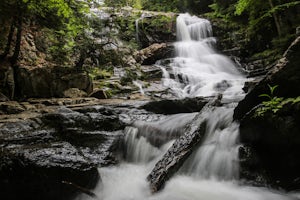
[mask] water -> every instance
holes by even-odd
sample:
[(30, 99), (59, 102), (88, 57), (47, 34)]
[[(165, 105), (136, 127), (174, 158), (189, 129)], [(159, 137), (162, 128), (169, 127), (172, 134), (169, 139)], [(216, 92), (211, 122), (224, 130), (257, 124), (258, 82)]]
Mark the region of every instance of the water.
[(243, 96), (242, 88), (245, 81), (245, 78), (230, 59), (217, 53), (213, 48), (216, 41), (214, 37), (212, 37), (212, 28), (210, 23), (208, 20), (199, 18), (188, 14), (181, 14), (177, 19), (177, 34), (178, 42), (174, 43), (176, 55), (176, 57), (170, 60), (171, 62), (165, 65), (161, 62), (156, 63), (161, 67), (164, 68), (163, 73), (163, 84), (172, 90), (175, 95), (180, 98), (202, 96), (214, 96), (222, 92), (224, 98), (229, 99), (241, 99)]
[(139, 46), (141, 42), (140, 43), (139, 30), (140, 32), (139, 26), (139, 22), (145, 18), (147, 17), (151, 17), (153, 15), (144, 11), (139, 18), (135, 20), (135, 24), (136, 36), (136, 41)]
[(237, 123), (232, 123), (233, 108), (232, 106), (222, 107), (214, 108), (209, 110), (205, 113), (207, 121), (207, 127), (205, 139), (200, 148), (196, 151), (192, 155), (182, 168), (181, 172), (192, 176), (207, 179), (232, 180), (236, 180), (239, 175), (238, 152), (239, 146), (238, 139), (239, 133), (238, 128), (239, 128)]
[(139, 81), (133, 81), (133, 84), (138, 87), (141, 95), (145, 95), (145, 93), (141, 82)]
[[(147, 123), (134, 125), (125, 129), (126, 137), (125, 141), (126, 145), (126, 151), (125, 160), (119, 166), (100, 168), (99, 170), (102, 180), (94, 191), (100, 200), (295, 200), (298, 198), (276, 191), (265, 188), (261, 188), (245, 185), (238, 180), (238, 164), (237, 160), (238, 136), (238, 125), (231, 123), (232, 117), (232, 106), (216, 108), (208, 108), (201, 116), (207, 120), (208, 127), (205, 134), (205, 140), (198, 150), (193, 154), (178, 173), (166, 183), (165, 188), (160, 192), (152, 195), (146, 178), (153, 168), (155, 164), (164, 154), (175, 140), (166, 141), (163, 145), (157, 147), (151, 144), (147, 139), (147, 133), (154, 134), (147, 130)], [(161, 128), (161, 124), (174, 120), (173, 126), (177, 127), (176, 120), (186, 118), (183, 124), (187, 124), (197, 113), (183, 114), (172, 115), (160, 121), (150, 123), (151, 126), (161, 130), (160, 135), (167, 126)], [(83, 195), (80, 199), (90, 200), (91, 198)], [(178, 125), (179, 129), (183, 125)]]
[[(232, 123), (233, 110), (236, 104), (232, 103), (221, 107), (206, 106), (199, 114), (202, 120), (206, 120), (207, 126), (202, 144), (198, 148), (188, 159), (181, 168), (166, 184), (164, 190), (152, 195), (146, 178), (153, 168), (155, 164), (167, 151), (177, 137), (184, 134), (185, 126), (191, 122), (197, 113), (169, 115), (152, 122), (137, 121), (125, 128), (125, 138), (124, 161), (117, 166), (98, 169), (102, 180), (94, 191), (100, 200), (294, 200), (298, 194), (287, 194), (266, 188), (246, 185), (239, 180), (239, 167), (238, 156), (239, 140), (238, 123)], [(211, 36), (212, 32), (210, 24), (207, 20), (185, 14), (178, 16), (177, 27), (177, 32), (180, 42), (175, 44), (179, 56), (171, 61), (172, 76), (166, 66), (161, 65), (165, 76), (164, 84), (168, 85), (178, 97), (193, 96), (209, 96), (221, 93), (227, 99), (238, 99), (244, 95), (241, 88), (245, 79), (228, 58), (215, 53), (210, 44), (213, 40)], [(91, 199), (86, 196), (82, 196), (78, 199)], [(219, 83), (220, 87), (216, 87)]]

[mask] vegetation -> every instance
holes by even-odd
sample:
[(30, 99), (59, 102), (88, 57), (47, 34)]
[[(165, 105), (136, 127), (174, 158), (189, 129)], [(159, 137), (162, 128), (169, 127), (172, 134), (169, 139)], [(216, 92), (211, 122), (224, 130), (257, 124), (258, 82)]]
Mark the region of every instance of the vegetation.
[[(131, 55), (133, 50), (138, 48), (137, 38), (135, 30), (135, 20), (141, 16), (141, 12), (136, 10), (127, 17), (115, 17), (113, 23), (104, 20), (100, 21), (97, 16), (90, 13), (90, 6), (93, 0), (17, 0), (2, 0), (0, 6), (0, 29), (0, 61), (9, 61), (15, 73), (18, 69), (18, 60), (21, 54), (22, 35), (26, 35), (29, 29), (33, 27), (43, 33), (37, 39), (43, 48), (38, 49), (44, 53), (47, 61), (56, 64), (75, 67), (78, 71), (86, 69), (92, 72), (104, 70), (110, 71), (112, 66), (119, 66), (126, 67), (125, 55)], [(191, 12), (198, 15), (202, 14), (222, 22), (224, 27), (231, 27), (234, 34), (246, 40), (242, 47), (248, 51), (242, 55), (254, 59), (270, 58), (270, 63), (279, 57), (295, 37), (295, 30), (299, 25), (300, 17), (298, 13), (300, 1), (296, 0), (271, 0), (265, 1), (245, 0), (141, 0), (105, 0), (106, 5), (116, 8), (124, 6), (130, 6), (136, 9), (170, 12)], [(164, 30), (158, 35), (167, 37), (172, 30), (169, 25), (174, 19), (168, 16), (147, 18), (140, 24), (140, 32), (156, 37), (154, 30)], [(117, 42), (119, 38), (127, 49), (122, 49)], [(110, 31), (103, 32), (103, 26), (108, 27)], [(32, 60), (31, 65), (37, 65), (36, 61)], [(120, 31), (112, 31), (116, 29)]]
[(275, 96), (274, 92), (278, 87), (278, 85), (272, 86), (268, 85), (270, 92), (270, 94), (261, 94), (260, 97), (265, 97), (269, 100), (265, 101), (263, 101), (259, 108), (258, 107), (255, 114), (255, 118), (256, 117), (264, 116), (267, 112), (271, 112), (274, 114), (276, 114), (279, 110), (283, 108), (283, 106), (292, 103), (290, 104), (294, 104), (300, 102), (300, 97), (292, 98), (284, 98)]

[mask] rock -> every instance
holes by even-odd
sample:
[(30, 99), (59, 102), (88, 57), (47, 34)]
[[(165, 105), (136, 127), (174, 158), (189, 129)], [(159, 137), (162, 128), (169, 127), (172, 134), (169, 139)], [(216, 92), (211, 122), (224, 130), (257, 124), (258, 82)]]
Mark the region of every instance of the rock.
[(300, 158), (300, 102), (294, 104), (290, 103), (286, 104), (275, 114), (272, 112), (266, 112), (263, 116), (253, 117), (255, 110), (253, 110), (242, 119), (240, 126), (240, 141), (247, 149), (248, 154), (243, 153), (241, 163), (241, 177), (252, 181), (263, 178), (266, 183), (277, 188), (283, 188), (289, 191), (298, 189), (300, 186), (300, 182), (299, 180), (300, 174), (299, 170), (300, 166), (299, 156)]
[(36, 200), (41, 199), (73, 199), (80, 191), (63, 183), (63, 181), (71, 182), (84, 188), (91, 189), (95, 186), (99, 178), (96, 166), (87, 159), (81, 155), (77, 149), (69, 143), (58, 140), (54, 135), (54, 130), (45, 128), (41, 129), (42, 125), (42, 121), (37, 119), (13, 123), (0, 124), (0, 137), (0, 187), (2, 188), (0, 192), (1, 197), (5, 199), (32, 199)]
[(0, 92), (0, 102), (10, 101), (9, 100), (9, 98), (5, 96), (5, 95)]
[(0, 110), (2, 113), (9, 114), (17, 114), (25, 111), (25, 108), (17, 102), (15, 101), (9, 101), (5, 102), (0, 102)]
[(103, 89), (96, 89), (88, 96), (93, 97), (94, 97), (98, 99), (108, 99), (108, 97), (106, 93)]
[(75, 112), (70, 109), (66, 108), (60, 108), (57, 112), (52, 113), (48, 113), (42, 116), (42, 120), (47, 124), (55, 128), (61, 132), (66, 132), (70, 130), (93, 130), (114, 131), (124, 129), (125, 125), (120, 121), (118, 115), (111, 109), (100, 106), (96, 107), (84, 107), (76, 110)]
[(156, 164), (154, 168), (148, 176), (147, 178), (150, 183), (150, 187), (152, 192), (157, 192), (162, 189), (166, 181), (173, 176), (182, 165), (192, 152), (199, 143), (205, 134), (206, 124), (203, 120), (200, 112), (193, 120), (191, 124), (186, 127), (185, 134), (175, 141), (173, 145), (168, 150), (164, 155)]
[(87, 97), (87, 93), (77, 88), (72, 88), (65, 90), (63, 93), (64, 97), (71, 98)]
[(139, 28), (138, 35), (138, 44), (139, 44), (141, 48), (145, 48), (155, 43), (165, 43), (172, 42), (176, 41), (176, 35), (174, 34), (176, 29), (176, 14), (172, 13), (156, 13), (154, 12), (149, 14), (149, 15), (138, 21), (138, 26), (143, 28)]
[(21, 66), (17, 73), (18, 79), (17, 83), (20, 89), (20, 96), (29, 98), (30, 97), (37, 97), (41, 98), (54, 97), (63, 97), (65, 91), (71, 88), (77, 88), (89, 94), (92, 90), (92, 81), (88, 74), (84, 72), (77, 72), (75, 69), (66, 67), (55, 67), (47, 66), (30, 68), (30, 67)]
[(152, 101), (140, 107), (143, 109), (159, 114), (171, 114), (184, 113), (199, 112), (208, 102), (209, 101), (205, 99), (200, 97), (195, 97), (197, 98), (188, 98), (182, 99), (168, 100)]
[(163, 76), (161, 68), (157, 66), (153, 65), (142, 65), (141, 68), (141, 70), (145, 78), (145, 80), (154, 79), (161, 79)]
[(269, 94), (270, 92), (268, 86), (268, 84), (272, 86), (279, 85), (278, 89), (275, 91), (275, 95), (281, 97), (295, 97), (300, 96), (300, 67), (299, 69), (300, 61), (300, 37), (298, 37), (291, 45), (288, 49), (284, 54), (282, 59), (279, 60), (277, 64), (273, 67), (263, 80), (256, 84), (253, 90), (250, 91), (245, 97), (238, 105), (235, 110), (234, 115), (234, 119), (240, 120), (243, 116), (253, 108), (264, 100), (264, 99), (258, 96), (261, 94)]
[(40, 117), (24, 121), (20, 121), (0, 124), (0, 188), (1, 186), (0, 194), (3, 199), (31, 199), (35, 200), (44, 199), (56, 199), (60, 200), (73, 199), (79, 194), (83, 192), (89, 194), (93, 194), (88, 191), (95, 187), (99, 179), (97, 167), (101, 166), (105, 166), (117, 163), (119, 158), (119, 152), (123, 139), (123, 130), (125, 125), (119, 120), (119, 116), (113, 109), (100, 106), (92, 107), (78, 107), (75, 111), (63, 107), (55, 112), (45, 114)]
[(156, 43), (139, 51), (134, 54), (134, 57), (137, 62), (142, 64), (144, 65), (148, 65), (155, 64), (156, 61), (159, 60), (170, 57), (172, 56), (173, 52), (174, 51), (172, 46), (168, 44), (164, 43), (159, 43), (161, 44)]

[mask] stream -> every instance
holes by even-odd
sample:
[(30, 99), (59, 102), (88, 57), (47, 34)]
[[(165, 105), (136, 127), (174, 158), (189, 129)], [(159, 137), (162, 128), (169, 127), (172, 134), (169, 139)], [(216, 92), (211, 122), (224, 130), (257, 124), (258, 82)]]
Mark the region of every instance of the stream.
[[(178, 172), (168, 181), (163, 189), (157, 193), (152, 194), (148, 182), (147, 177), (157, 162), (167, 151), (178, 137), (183, 134), (185, 126), (189, 124), (198, 113), (187, 113), (170, 115), (152, 122), (134, 121), (131, 126), (125, 127), (125, 154), (124, 159), (118, 166), (99, 168), (101, 179), (94, 191), (98, 199), (103, 200), (211, 200), (286, 200), (299, 199), (296, 194), (287, 194), (283, 192), (262, 187), (251, 186), (239, 179), (239, 162), (238, 158), (239, 146), (239, 124), (232, 120), (233, 111), (238, 101), (245, 97), (242, 88), (246, 80), (245, 76), (241, 73), (230, 59), (217, 53), (213, 47), (216, 41), (212, 34), (212, 29), (209, 21), (187, 14), (180, 14), (177, 19), (177, 35), (178, 41), (174, 44), (177, 57), (160, 61), (156, 63), (163, 71), (162, 84), (170, 89), (172, 93), (179, 98), (192, 97), (210, 97), (221, 96), (223, 105), (218, 107), (212, 106), (205, 106), (201, 112), (201, 119), (207, 123), (205, 135), (201, 144), (185, 162)], [(77, 200), (91, 200), (95, 198), (82, 195)]]

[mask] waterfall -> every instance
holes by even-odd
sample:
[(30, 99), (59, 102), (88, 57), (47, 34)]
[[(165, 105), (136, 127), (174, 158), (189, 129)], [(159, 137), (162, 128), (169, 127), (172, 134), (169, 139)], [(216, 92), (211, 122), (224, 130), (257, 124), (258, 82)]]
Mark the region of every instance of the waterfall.
[(232, 180), (237, 179), (239, 175), (238, 152), (239, 147), (238, 140), (239, 133), (238, 128), (238, 124), (232, 122), (233, 110), (233, 106), (229, 107), (223, 107), (213, 108), (209, 110), (205, 113), (207, 122), (207, 128), (205, 138), (200, 148), (196, 151), (192, 155), (182, 168), (181, 172), (204, 179), (209, 179)]
[[(249, 186), (239, 180), (238, 150), (239, 146), (239, 124), (232, 122), (233, 110), (237, 103), (229, 103), (221, 107), (207, 106), (199, 113), (179, 114), (164, 116), (159, 116), (152, 122), (138, 121), (133, 122), (124, 130), (125, 138), (124, 160), (117, 166), (100, 168), (99, 172), (102, 180), (94, 191), (101, 200), (233, 200), (293, 200), (298, 199), (291, 195), (261, 187)], [(173, 58), (168, 66), (158, 63), (164, 73), (163, 84), (169, 87), (179, 98), (199, 96), (209, 97), (221, 94), (228, 100), (236, 101), (244, 96), (242, 89), (243, 85), (246, 80), (229, 58), (216, 53), (213, 47), (215, 40), (212, 36), (212, 29), (208, 20), (185, 14), (180, 14), (177, 20), (177, 36), (179, 41), (175, 43), (177, 57)], [(186, 125), (190, 124), (195, 125), (193, 119), (199, 119), (206, 122), (206, 130), (201, 144), (189, 157), (176, 175), (167, 182), (164, 189), (156, 194), (152, 195), (146, 178), (156, 163), (168, 150), (176, 138), (184, 134)], [(91, 198), (83, 195), (80, 199), (86, 200)]]
[[(168, 75), (164, 72), (163, 84), (172, 90), (175, 95), (179, 98), (201, 96), (215, 96), (222, 92), (224, 98), (231, 99), (241, 99), (243, 96), (242, 88), (245, 81), (244, 77), (238, 70), (233, 62), (228, 58), (217, 53), (213, 48), (216, 41), (214, 37), (212, 37), (212, 28), (210, 23), (208, 20), (199, 18), (188, 14), (180, 14), (177, 19), (177, 35), (178, 41), (174, 45), (175, 47), (176, 57), (172, 59), (169, 66), (164, 66), (158, 63), (159, 66), (164, 68), (169, 67)], [(173, 73), (173, 77), (169, 75)]]
[(145, 95), (145, 92), (144, 92), (142, 84), (138, 81), (133, 81), (133, 84), (138, 87), (141, 94), (141, 95)]
[(141, 17), (135, 20), (136, 35), (136, 41), (138, 45), (140, 44), (139, 33), (139, 21), (143, 18)]
[(147, 17), (151, 17), (152, 15), (152, 14), (145, 12), (143, 12), (139, 18), (135, 20), (135, 26), (136, 34), (135, 38), (136, 36), (136, 41), (139, 46), (140, 44), (139, 29), (139, 21), (142, 20)]

